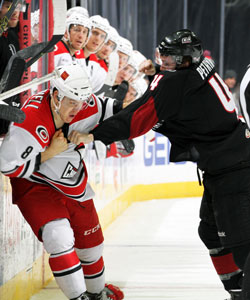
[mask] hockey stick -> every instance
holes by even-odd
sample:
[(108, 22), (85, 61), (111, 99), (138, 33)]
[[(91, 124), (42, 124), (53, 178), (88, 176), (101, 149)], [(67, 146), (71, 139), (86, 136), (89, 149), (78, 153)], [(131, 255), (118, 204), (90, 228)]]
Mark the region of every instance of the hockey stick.
[(30, 66), (46, 53), (52, 49), (57, 42), (59, 42), (63, 36), (65, 32), (65, 22), (66, 18), (67, 4), (65, 0), (53, 0), (53, 4), (54, 22), (54, 30), (52, 38), (44, 48), (32, 58), (27, 62), (26, 68), (30, 67)]
[(8, 25), (8, 23), (11, 17), (19, 3), (23, 2), (21, 1), (23, 0), (14, 0), (11, 5), (11, 6), (8, 11), (4, 16), (1, 20), (0, 18), (0, 36), (1, 36), (3, 32), (4, 32)]
[(109, 57), (109, 62), (108, 73), (105, 82), (106, 85), (113, 86), (113, 85), (115, 81), (119, 66), (119, 56), (117, 52), (112, 52)]
[(54, 78), (60, 77), (60, 76), (56, 69), (55, 71), (44, 76), (40, 78), (37, 78), (27, 83), (15, 88), (0, 94), (0, 104), (4, 105), (8, 105), (7, 103), (2, 100), (4, 100), (16, 95), (33, 87), (46, 82)]
[(6, 91), (7, 91), (18, 86), (21, 80), (23, 73), (26, 68), (26, 60), (40, 52), (44, 49), (48, 42), (43, 42), (41, 43), (32, 45), (32, 46), (23, 49), (17, 52), (16, 54), (11, 57), (6, 67), (1, 79), (0, 84), (0, 93)]
[(104, 144), (100, 141), (95, 141), (93, 142), (96, 155), (98, 160), (101, 161), (105, 159), (107, 155), (107, 148), (105, 144)]
[[(53, 0), (54, 22), (54, 32), (52, 37), (50, 41), (37, 44), (26, 48), (17, 52), (10, 60), (4, 72), (0, 85), (0, 91), (6, 91), (18, 85), (23, 74), (25, 70), (31, 66), (35, 62), (45, 54), (53, 50), (54, 45), (61, 39), (65, 31), (66, 10), (67, 10), (66, 4), (66, 0)], [(27, 62), (25, 61), (31, 57), (31, 59)]]
[[(41, 49), (35, 45), (37, 50), (35, 56), (31, 60), (26, 63), (25, 58), (28, 54), (30, 58), (30, 56), (34, 55), (33, 48), (28, 49), (29, 47), (25, 49), (21, 50), (23, 57), (19, 57), (13, 60), (13, 67), (8, 66), (6, 73), (3, 74), (3, 81), (1, 87), (1, 91), (10, 89), (15, 86), (18, 86), (25, 69), (29, 67), (46, 53), (53, 49), (54, 45), (61, 39), (65, 31), (65, 22), (66, 18), (67, 4), (65, 0), (53, 0), (54, 22), (54, 32), (51, 40), (44, 45), (43, 44), (39, 44), (39, 47), (42, 45)], [(2, 94), (0, 99), (0, 118), (10, 121), (22, 123), (25, 118), (24, 112), (13, 107), (7, 105), (3, 100), (8, 99), (8, 104), (13, 100), (8, 98), (18, 94), (24, 91), (19, 88), (17, 88), (12, 96), (10, 93), (7, 97)], [(31, 85), (27, 84), (24, 90), (26, 90), (31, 87), (38, 84), (43, 83), (37, 80), (36, 84), (34, 81)], [(15, 1), (12, 3), (13, 12), (17, 4), (14, 6)], [(8, 11), (10, 17), (12, 13)], [(20, 2), (22, 0), (17, 0), (16, 2)], [(50, 79), (43, 81), (44, 83)], [(5, 18), (9, 16), (6, 15)]]
[(11, 122), (22, 123), (25, 119), (26, 116), (24, 112), (18, 108), (10, 106), (8, 106), (4, 101), (3, 103), (5, 104), (0, 104), (0, 119), (3, 119)]

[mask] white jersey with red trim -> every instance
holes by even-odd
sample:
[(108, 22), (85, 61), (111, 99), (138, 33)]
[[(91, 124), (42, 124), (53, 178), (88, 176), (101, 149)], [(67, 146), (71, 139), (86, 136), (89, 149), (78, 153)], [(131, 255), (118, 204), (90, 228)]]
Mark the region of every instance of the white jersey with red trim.
[(86, 65), (84, 53), (82, 49), (78, 51), (77, 50), (73, 56), (72, 56), (67, 46), (63, 41), (59, 41), (55, 46), (54, 53), (54, 65), (55, 67), (65, 65), (69, 65), (73, 63), (73, 62), (77, 62), (78, 63), (85, 68), (86, 68)]
[[(24, 122), (20, 124), (15, 123), (11, 125), (8, 133), (4, 139), (0, 149), (0, 169), (3, 174), (10, 177), (26, 178), (28, 180), (42, 184), (46, 184), (59, 191), (65, 195), (79, 201), (83, 201), (94, 197), (94, 193), (87, 181), (88, 177), (86, 167), (82, 158), (81, 149), (72, 143), (68, 143), (68, 149), (39, 165), (40, 159), (40, 153), (44, 151), (50, 144), (52, 138), (56, 130), (50, 105), (50, 100), (49, 89), (33, 96), (27, 100), (22, 109), (26, 114), (26, 118)], [(113, 98), (105, 101), (93, 95), (90, 104), (79, 112), (70, 124), (64, 124), (63, 129), (65, 137), (73, 130), (77, 130), (83, 132), (87, 132), (95, 127), (101, 119), (107, 118), (113, 114)]]
[(86, 60), (86, 64), (87, 72), (89, 76), (91, 84), (92, 84), (93, 92), (94, 93), (98, 92), (102, 87), (104, 85), (108, 70), (106, 65), (102, 63), (99, 63), (99, 61), (96, 55), (95, 54), (91, 54)]

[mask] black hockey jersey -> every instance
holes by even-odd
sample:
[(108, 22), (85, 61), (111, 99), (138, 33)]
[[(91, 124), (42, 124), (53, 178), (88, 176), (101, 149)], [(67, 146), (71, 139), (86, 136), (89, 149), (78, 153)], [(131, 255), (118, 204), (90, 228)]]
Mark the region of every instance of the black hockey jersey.
[(100, 140), (107, 144), (119, 140), (136, 137), (145, 133), (152, 128), (168, 137), (172, 145), (170, 155), (170, 161), (174, 162), (188, 160), (197, 162), (200, 169), (211, 173), (217, 173), (236, 166), (247, 164), (250, 159), (250, 133), (246, 125), (238, 119), (234, 102), (232, 95), (225, 83), (215, 71), (213, 62), (205, 58), (197, 65), (193, 65), (189, 68), (173, 71), (167, 71), (156, 74), (145, 94), (116, 115), (105, 121), (92, 131), (96, 140)]

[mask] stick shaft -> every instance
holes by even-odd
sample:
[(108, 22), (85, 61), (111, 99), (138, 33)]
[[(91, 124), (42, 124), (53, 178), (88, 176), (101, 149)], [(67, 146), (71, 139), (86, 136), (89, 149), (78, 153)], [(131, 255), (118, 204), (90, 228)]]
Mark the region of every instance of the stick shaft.
[(7, 99), (10, 97), (11, 97), (29, 89), (33, 87), (46, 82), (56, 77), (56, 73), (54, 72), (51, 73), (46, 75), (40, 78), (37, 78), (25, 84), (0, 94), (0, 101)]

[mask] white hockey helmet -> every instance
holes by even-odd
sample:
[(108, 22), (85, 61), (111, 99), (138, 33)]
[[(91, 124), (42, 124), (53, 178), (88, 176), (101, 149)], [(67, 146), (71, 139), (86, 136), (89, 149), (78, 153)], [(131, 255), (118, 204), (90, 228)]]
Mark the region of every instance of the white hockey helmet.
[(88, 36), (89, 36), (91, 29), (91, 22), (89, 18), (84, 16), (81, 14), (74, 12), (66, 19), (66, 29), (69, 34), (70, 25), (79, 25), (88, 28), (89, 30)]
[(118, 45), (120, 36), (119, 35), (117, 31), (114, 27), (110, 26), (109, 27), (108, 36), (108, 40), (112, 41), (116, 46), (115, 45), (114, 51), (117, 50)]
[(147, 90), (148, 86), (148, 84), (145, 79), (141, 78), (139, 78), (137, 79), (131, 83), (130, 83), (131, 85), (135, 90), (137, 92), (136, 99), (140, 98), (145, 92)]
[(82, 15), (87, 18), (89, 18), (89, 13), (87, 9), (83, 7), (79, 6), (74, 6), (76, 7), (73, 7), (67, 10), (66, 16), (67, 18), (71, 16), (73, 13), (77, 13)]
[(142, 53), (137, 50), (133, 50), (132, 57), (138, 62), (138, 66), (139, 65), (143, 62), (147, 60), (147, 59)]
[(109, 38), (108, 33), (109, 33), (109, 29), (110, 25), (108, 20), (107, 19), (102, 17), (99, 15), (93, 15), (95, 16), (91, 16), (90, 19), (92, 23), (92, 28), (97, 28), (105, 32), (106, 34), (105, 42), (107, 42), (108, 38)]
[(132, 66), (135, 70), (135, 72), (133, 76), (134, 77), (136, 77), (138, 75), (139, 71), (139, 67), (142, 61), (144, 60), (142, 56), (144, 56), (137, 51), (132, 51), (131, 54), (130, 59), (129, 57), (128, 65)]
[(118, 45), (117, 50), (118, 51), (119, 51), (127, 55), (129, 56), (127, 57), (130, 57), (132, 53), (133, 49), (132, 43), (127, 39), (120, 36)]
[(77, 101), (88, 101), (92, 93), (92, 88), (86, 71), (79, 64), (75, 63), (76, 64), (69, 65), (59, 66), (54, 69), (58, 76), (50, 81), (50, 85), (51, 95), (55, 89), (59, 90), (58, 91), (58, 98), (61, 102), (64, 96)]

